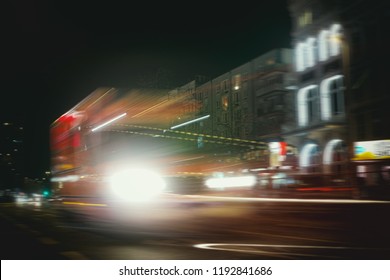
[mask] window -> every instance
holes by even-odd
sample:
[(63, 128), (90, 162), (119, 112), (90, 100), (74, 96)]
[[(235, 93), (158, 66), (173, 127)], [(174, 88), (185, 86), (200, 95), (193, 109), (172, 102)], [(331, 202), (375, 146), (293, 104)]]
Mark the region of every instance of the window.
[(344, 92), (343, 81), (343, 75), (337, 75), (326, 79), (321, 82), (321, 120), (329, 120), (332, 116), (342, 114), (344, 111), (344, 97), (343, 90)]
[(303, 147), (300, 153), (299, 163), (300, 167), (307, 171), (308, 172), (317, 172), (319, 171), (320, 157), (319, 149), (317, 144), (313, 143), (309, 143), (304, 146)]
[(307, 68), (314, 66), (318, 59), (320, 61), (326, 61), (331, 57), (336, 56), (341, 54), (341, 49), (342, 43), (340, 38), (341, 36), (341, 24), (333, 24), (329, 29), (320, 31), (316, 38), (310, 37), (303, 41), (297, 42), (295, 49), (296, 71), (303, 71)]
[(241, 76), (242, 75), (238, 74), (234, 76), (233, 84), (234, 88), (234, 90), (239, 90), (241, 86)]
[(236, 90), (236, 93), (235, 91), (233, 95), (234, 103), (237, 104), (239, 103), (239, 94)]
[(307, 96), (307, 109), (308, 121), (309, 123), (313, 121), (315, 119), (316, 103), (317, 95), (316, 90), (312, 89), (308, 91)]
[(239, 109), (235, 111), (235, 119), (237, 120), (241, 120), (241, 110)]
[(222, 121), (224, 124), (227, 123), (227, 113), (223, 113), (222, 116)]
[(228, 86), (228, 82), (229, 81), (225, 80), (223, 82), (223, 89), (224, 91), (228, 91), (229, 90)]
[(312, 17), (313, 19), (312, 11), (308, 10), (305, 11), (305, 12), (301, 14), (298, 18), (298, 25), (299, 27), (303, 27), (312, 23)]
[(222, 108), (225, 110), (227, 110), (228, 106), (228, 97), (229, 96), (226, 95), (222, 96), (221, 103), (222, 101)]
[(327, 171), (330, 173), (339, 174), (345, 171), (345, 164), (347, 160), (348, 156), (346, 147), (342, 139), (334, 139), (330, 141), (329, 141), (325, 147), (323, 154), (323, 163), (327, 165), (330, 165), (332, 167)]
[(216, 87), (216, 93), (219, 93), (221, 89), (220, 84), (217, 84)]
[(342, 113), (343, 109), (343, 91), (341, 83), (341, 79), (338, 79), (333, 81), (330, 84), (330, 94), (331, 98), (332, 110), (333, 115), (337, 115), (341, 113)]
[(317, 113), (316, 113), (318, 110), (317, 106), (318, 92), (317, 88), (319, 88), (315, 85), (311, 85), (306, 87), (299, 90), (297, 94), (298, 117), (298, 122), (300, 126), (304, 126), (315, 120)]

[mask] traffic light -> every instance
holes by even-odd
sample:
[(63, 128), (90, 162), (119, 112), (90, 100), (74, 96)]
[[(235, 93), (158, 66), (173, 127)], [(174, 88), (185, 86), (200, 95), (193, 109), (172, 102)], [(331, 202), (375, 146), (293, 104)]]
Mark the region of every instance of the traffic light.
[(43, 193), (42, 193), (44, 197), (48, 197), (50, 195), (50, 191), (48, 190), (43, 190)]

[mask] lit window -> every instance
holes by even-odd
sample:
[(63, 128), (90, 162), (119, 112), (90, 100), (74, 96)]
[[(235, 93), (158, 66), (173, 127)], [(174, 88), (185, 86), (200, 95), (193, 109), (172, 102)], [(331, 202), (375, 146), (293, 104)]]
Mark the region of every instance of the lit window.
[(316, 44), (316, 39), (312, 37), (311, 37), (306, 40), (306, 60), (305, 58), (306, 63), (306, 67), (311, 67), (315, 65), (316, 61), (316, 49), (315, 42)]
[(297, 72), (305, 70), (306, 68), (314, 66), (316, 62), (316, 39), (312, 37), (308, 38), (307, 38), (305, 42), (301, 42), (297, 44), (295, 53), (296, 57), (296, 68)]
[(318, 145), (313, 143), (308, 143), (310, 144), (306, 144), (302, 149), (300, 153), (300, 157), (299, 162), (300, 167), (308, 167), (317, 163), (318, 152)]
[(326, 164), (331, 164), (333, 161), (333, 157), (332, 157), (335, 152), (337, 152), (337, 149), (339, 145), (340, 147), (343, 141), (340, 139), (334, 139), (330, 141), (329, 141), (326, 146), (324, 150), (324, 154), (323, 163)]
[(226, 110), (228, 107), (228, 98), (226, 95), (222, 97), (222, 105), (224, 110)]
[(319, 88), (315, 85), (311, 85), (306, 87), (299, 90), (297, 94), (298, 117), (298, 123), (300, 126), (304, 126), (308, 124), (310, 122), (314, 120), (316, 113), (317, 107), (316, 109), (317, 99), (317, 88)]
[(233, 80), (234, 86), (234, 90), (236, 90), (240, 89), (241, 80), (241, 76), (242, 75), (238, 74), (234, 76), (234, 82)]
[(305, 43), (301, 42), (299, 42), (296, 46), (295, 50), (296, 64), (296, 69), (299, 73), (299, 71), (303, 71), (305, 68), (304, 58), (305, 56)]
[(328, 45), (329, 37), (330, 32), (327, 30), (322, 30), (319, 35), (319, 40), (318, 38), (319, 44), (318, 50), (319, 54), (319, 59), (320, 61), (324, 61), (328, 59), (329, 55), (329, 49)]
[(319, 61), (323, 61), (327, 60), (330, 56), (335, 56), (340, 54), (341, 52), (341, 25), (339, 24), (333, 24), (329, 30), (322, 30), (319, 34), (318, 38), (319, 44)]
[(336, 115), (341, 114), (344, 110), (343, 79), (343, 75), (337, 75), (326, 79), (322, 81), (320, 86), (321, 96), (321, 120), (329, 120), (332, 115)]
[(307, 25), (312, 23), (312, 13), (309, 9), (309, 11), (305, 11), (304, 13), (300, 15), (298, 19), (298, 23), (299, 27), (303, 27)]
[(333, 56), (339, 55), (341, 52), (341, 42), (340, 37), (341, 39), (341, 32), (340, 34), (341, 29), (341, 25), (339, 24), (333, 24), (331, 27), (331, 31), (330, 50), (330, 55)]

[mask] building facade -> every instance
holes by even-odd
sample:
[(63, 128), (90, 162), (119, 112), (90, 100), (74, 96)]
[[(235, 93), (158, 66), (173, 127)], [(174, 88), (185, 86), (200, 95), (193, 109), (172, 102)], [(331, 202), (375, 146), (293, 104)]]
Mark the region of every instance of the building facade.
[[(256, 149), (256, 143), (279, 142), (283, 140), (283, 132), (292, 112), (291, 102), (292, 92), (286, 88), (289, 82), (292, 63), (292, 51), (288, 49), (274, 49), (256, 58), (210, 80), (202, 82), (195, 80), (171, 91), (169, 95), (184, 98), (183, 110), (187, 109), (185, 104), (191, 104), (193, 114), (190, 115), (192, 120), (199, 120), (187, 125), (181, 129), (195, 134), (212, 136), (220, 141), (240, 141), (248, 144), (253, 141), (253, 149)], [(258, 153), (259, 164), (263, 167), (268, 167), (270, 162), (260, 159), (262, 154)], [(277, 162), (276, 165), (282, 165), (282, 162)], [(249, 148), (248, 155), (252, 153)]]
[(24, 166), (24, 133), (23, 126), (19, 122), (9, 121), (4, 121), (0, 123), (0, 170), (1, 174), (0, 179), (0, 189), (10, 189), (19, 188), (23, 186)]
[(293, 21), (292, 42), (294, 49), (294, 73), (296, 84), (295, 96), (296, 116), (296, 126), (290, 132), (286, 132), (287, 141), (297, 147), (299, 151), (299, 169), (301, 173), (332, 174), (331, 180), (339, 180), (346, 177), (348, 159), (346, 134), (345, 83), (345, 75), (343, 71), (343, 54), (342, 45), (343, 27), (340, 21), (340, 13), (336, 6), (331, 8), (325, 5), (320, 1), (290, 1), (290, 13)]
[[(314, 0), (291, 0), (288, 5), (293, 22), (292, 41), (294, 48), (294, 76), (296, 83), (295, 97), (296, 109), (296, 127), (285, 133), (288, 141), (299, 148), (299, 170), (303, 173), (323, 175), (323, 182), (327, 184), (338, 181), (356, 184), (355, 178), (377, 177), (379, 172), (386, 170), (386, 165), (380, 164), (376, 167), (369, 167), (361, 161), (356, 163), (356, 145), (359, 141), (388, 140), (390, 131), (385, 124), (389, 118), (389, 113), (385, 108), (389, 98), (384, 74), (389, 64), (388, 42), (382, 38), (389, 33), (389, 8), (385, 1), (356, 1), (336, 0), (332, 1)], [(360, 169), (362, 174), (355, 174)]]

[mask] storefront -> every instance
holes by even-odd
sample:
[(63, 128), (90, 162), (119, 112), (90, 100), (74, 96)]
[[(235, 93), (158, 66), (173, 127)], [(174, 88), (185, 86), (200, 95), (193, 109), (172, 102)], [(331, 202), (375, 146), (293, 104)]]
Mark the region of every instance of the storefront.
[(362, 141), (354, 143), (354, 148), (355, 154), (352, 160), (356, 171), (356, 176), (357, 184), (361, 190), (365, 195), (381, 197), (383, 198), (390, 197), (390, 140), (375, 140), (373, 141)]

